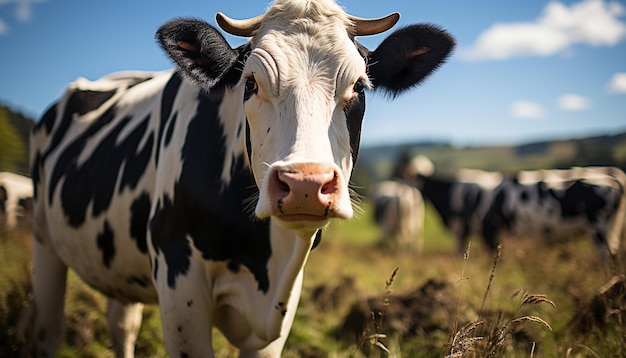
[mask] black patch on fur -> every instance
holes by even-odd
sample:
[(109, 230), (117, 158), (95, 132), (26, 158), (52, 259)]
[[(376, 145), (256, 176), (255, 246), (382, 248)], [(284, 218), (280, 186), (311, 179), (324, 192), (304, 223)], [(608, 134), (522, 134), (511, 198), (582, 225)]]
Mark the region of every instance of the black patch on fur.
[(0, 185), (0, 212), (5, 213), (6, 211), (6, 201), (8, 198), (8, 194), (6, 188), (2, 185)]
[(33, 182), (33, 198), (38, 200), (38, 186), (40, 182), (41, 178), (40, 171), (43, 164), (43, 155), (39, 152), (35, 152), (33, 162), (31, 165), (31, 178)]
[[(51, 176), (48, 201), (52, 204), (56, 188), (63, 177), (65, 179), (61, 189), (62, 206), (67, 217), (69, 224), (74, 227), (79, 227), (84, 223), (88, 206), (92, 203), (93, 217), (97, 216), (108, 209), (112, 199), (120, 168), (124, 168), (121, 177), (119, 190), (120, 194), (126, 187), (134, 189), (147, 168), (151, 156), (154, 143), (153, 133), (149, 133), (143, 148), (139, 147), (147, 132), (150, 116), (143, 119), (123, 140), (119, 140), (121, 132), (133, 121), (140, 120), (130, 116), (114, 121), (116, 113), (114, 106), (95, 121), (62, 152), (57, 161)], [(78, 159), (89, 141), (99, 132), (109, 126), (113, 127), (106, 136), (99, 141), (98, 145), (85, 162), (78, 164)]]
[(601, 213), (601, 211), (607, 209), (608, 202), (604, 197), (596, 192), (597, 186), (585, 183), (581, 180), (577, 180), (570, 186), (564, 190), (564, 194), (555, 197), (561, 208), (561, 213), (564, 218), (569, 218), (581, 216), (586, 217), (590, 223), (595, 223)]
[(322, 230), (318, 230), (315, 235), (311, 250), (315, 249), (321, 242), (322, 238)]
[(248, 268), (257, 281), (259, 290), (267, 292), (270, 283), (267, 268), (267, 263), (271, 255), (268, 221), (252, 220), (246, 206), (247, 199), (257, 195), (257, 189), (249, 169), (245, 165), (245, 158), (240, 156), (233, 164), (231, 182), (224, 187), (221, 177), (226, 151), (225, 137), (217, 112), (222, 99), (213, 96), (209, 97), (201, 95), (195, 117), (190, 119), (186, 138), (181, 154), (183, 165), (181, 175), (174, 188), (174, 198), (165, 198), (158, 206), (150, 227), (154, 247), (164, 255), (168, 268), (168, 285), (174, 288), (176, 275), (184, 275), (188, 271), (191, 252), (186, 237), (191, 237), (194, 245), (206, 260), (228, 261), (227, 266), (232, 272), (238, 272), (242, 265)]
[(246, 136), (245, 140), (246, 144), (246, 151), (250, 165), (252, 165), (252, 146), (250, 136), (250, 129), (248, 121), (246, 117), (246, 132), (245, 130)]
[(444, 224), (448, 227), (450, 227), (450, 221), (455, 214), (452, 209), (451, 204), (451, 191), (456, 182), (445, 178), (436, 178), (428, 176), (424, 176), (418, 175), (418, 181), (422, 183), (419, 188), (425, 198), (426, 199), (431, 202), (439, 214)]
[[(150, 228), (152, 235), (153, 244), (158, 254), (162, 253), (167, 264), (167, 282), (169, 287), (175, 288), (177, 276), (186, 274), (189, 270), (192, 251), (186, 236), (184, 225), (183, 212), (174, 206), (172, 199), (166, 195), (162, 199), (157, 205), (154, 216), (151, 221)], [(156, 277), (156, 267), (154, 271), (155, 279)]]
[(529, 194), (527, 190), (522, 190), (520, 194), (520, 199), (522, 203), (524, 203), (528, 202), (529, 198)]
[(378, 197), (374, 203), (374, 219), (377, 224), (381, 224), (386, 216), (386, 213), (394, 207), (399, 210), (400, 203), (398, 197), (394, 196), (395, 197), (386, 196)]
[(40, 120), (40, 121), (33, 126), (32, 131), (33, 134), (37, 134), (44, 127), (46, 135), (49, 135), (53, 128), (56, 120), (57, 114), (58, 103), (55, 103), (46, 111), (44, 115)]
[(135, 199), (131, 205), (130, 212), (131, 215), (130, 220), (130, 237), (134, 240), (138, 248), (143, 254), (148, 252), (146, 235), (147, 237), (147, 224), (149, 217), (151, 204), (149, 195), (147, 192), (143, 192), (139, 197)]
[(61, 121), (49, 143), (47, 152), (44, 155), (43, 160), (45, 161), (50, 152), (54, 151), (65, 136), (74, 119), (74, 115), (82, 115), (96, 109), (114, 95), (114, 91), (105, 92), (83, 91), (77, 90), (71, 94), (67, 102)]
[(344, 107), (344, 112), (346, 117), (348, 132), (349, 130), (350, 145), (351, 147), (353, 164), (355, 164), (358, 156), (360, 143), (361, 132), (362, 124), (365, 112), (366, 101), (365, 100), (365, 92), (360, 92), (357, 97), (354, 99)]
[(158, 271), (158, 259), (156, 256), (153, 261), (152, 268), (153, 279), (155, 280), (157, 279)]
[(115, 251), (114, 234), (107, 220), (105, 220), (102, 232), (98, 234), (96, 241), (98, 247), (102, 252), (103, 262), (106, 267), (110, 269), (111, 261), (115, 255)]
[(164, 88), (161, 100), (160, 121), (155, 158), (155, 164), (159, 162), (161, 146), (163, 142), (162, 141), (166, 125), (170, 119), (172, 112), (175, 99), (182, 83), (182, 79), (179, 73), (175, 72)]
[(176, 122), (177, 118), (177, 113), (174, 113), (174, 114), (169, 122), (167, 130), (165, 135), (164, 144), (163, 142), (164, 147), (168, 147), (171, 141)]

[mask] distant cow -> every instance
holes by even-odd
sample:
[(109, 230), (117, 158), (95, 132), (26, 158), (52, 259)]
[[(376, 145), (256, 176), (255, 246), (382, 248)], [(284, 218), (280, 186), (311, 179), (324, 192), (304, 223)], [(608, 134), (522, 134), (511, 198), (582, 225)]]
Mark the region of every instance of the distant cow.
[(18, 225), (26, 226), (31, 224), (32, 207), (33, 187), (32, 180), (27, 177), (9, 172), (0, 172), (0, 231), (3, 231), (15, 229)]
[(375, 185), (371, 192), (371, 197), (374, 207), (374, 218), (381, 231), (381, 242), (393, 249), (407, 250), (421, 255), (423, 244), (424, 203), (421, 193), (414, 187), (400, 180), (394, 180), (381, 182)]
[(399, 14), (371, 20), (350, 16), (331, 0), (276, 0), (265, 14), (249, 20), (232, 20), (219, 13), (216, 22), (228, 33), (252, 39), (234, 50), (215, 28), (199, 20), (177, 19), (161, 27), (156, 35), (162, 47), (178, 65), (175, 70), (153, 73), (125, 73), (107, 76), (96, 81), (78, 79), (33, 129), (31, 140), (31, 165), (35, 184), (34, 299), (34, 330), (35, 356), (52, 358), (63, 336), (63, 307), (66, 270), (70, 266), (82, 279), (110, 298), (107, 312), (117, 356), (131, 356), (141, 319), (141, 303), (159, 303), (166, 349), (171, 357), (213, 357), (211, 329), (217, 327), (242, 356), (279, 356), (293, 322), (302, 286), (304, 264), (321, 231), (332, 218), (347, 219), (354, 215), (348, 183), (358, 152), (367, 88), (387, 91), (392, 97), (418, 84), (445, 60), (454, 43), (446, 33), (430, 25), (413, 25), (396, 31), (373, 52), (358, 43), (354, 37), (385, 32), (397, 22)]
[(465, 252), (468, 238), (474, 234), (480, 234), (482, 230), (482, 222), (490, 204), (490, 199), (494, 189), (501, 183), (504, 177), (499, 173), (470, 169), (459, 170), (455, 175), (443, 176), (445, 175), (434, 174), (434, 167), (428, 158), (419, 155), (411, 162), (406, 170), (405, 175), (409, 181), (414, 183), (425, 199), (431, 203), (438, 213), (444, 225), (451, 230), (457, 241), (457, 248), (459, 252)]
[(500, 232), (504, 231), (517, 236), (540, 237), (546, 241), (559, 241), (583, 234), (590, 235), (599, 251), (615, 254), (620, 247), (626, 213), (626, 177), (620, 169), (612, 167), (578, 167), (565, 170), (553, 170), (525, 171), (518, 173), (517, 177), (506, 180), (494, 191), (492, 203), (483, 223), (483, 235), (488, 245), (493, 248), (497, 245)]
[[(518, 177), (506, 177), (493, 173), (477, 171), (464, 171), (460, 178), (443, 178), (419, 174), (416, 168), (414, 179), (424, 195), (436, 207), (444, 222), (455, 233), (461, 250), (465, 246), (467, 237), (472, 234), (481, 234), (489, 248), (496, 249), (502, 233), (514, 236), (540, 237), (546, 241), (556, 241), (582, 234), (589, 234), (600, 251), (615, 253), (620, 245), (626, 211), (626, 198), (625, 194), (626, 180), (623, 172), (617, 168), (597, 168), (589, 167), (564, 170), (526, 171), (518, 173)], [(417, 162), (426, 158), (420, 158), (412, 165), (417, 168)]]

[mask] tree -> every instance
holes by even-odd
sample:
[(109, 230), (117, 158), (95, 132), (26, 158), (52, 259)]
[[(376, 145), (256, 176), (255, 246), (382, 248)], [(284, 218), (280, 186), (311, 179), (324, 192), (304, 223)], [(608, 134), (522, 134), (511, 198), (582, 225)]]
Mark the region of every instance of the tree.
[(19, 162), (23, 161), (26, 154), (26, 149), (24, 140), (20, 136), (14, 126), (9, 121), (7, 109), (0, 106), (0, 170), (13, 171), (17, 170)]

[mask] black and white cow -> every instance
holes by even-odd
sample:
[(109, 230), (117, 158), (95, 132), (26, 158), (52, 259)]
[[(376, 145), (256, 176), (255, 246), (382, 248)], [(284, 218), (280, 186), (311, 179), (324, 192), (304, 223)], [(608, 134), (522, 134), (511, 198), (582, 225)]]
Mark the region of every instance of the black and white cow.
[(27, 227), (31, 224), (32, 208), (33, 186), (31, 178), (10, 172), (0, 172), (0, 232), (6, 232), (19, 227)]
[(425, 199), (431, 203), (438, 213), (446, 227), (450, 229), (456, 240), (458, 252), (465, 252), (469, 236), (482, 233), (482, 223), (490, 204), (493, 191), (501, 183), (504, 178), (501, 173), (470, 169), (462, 169), (451, 175), (434, 174), (435, 169), (431, 161), (423, 156), (417, 156), (408, 166), (404, 174), (410, 182), (413, 182), (420, 191)]
[(543, 170), (518, 172), (515, 178), (505, 180), (494, 192), (490, 208), (485, 217), (483, 224), (483, 235), (488, 245), (493, 248), (497, 246), (501, 232), (509, 233), (517, 236), (538, 237), (547, 242), (559, 242), (579, 235), (588, 234), (601, 254), (608, 252), (614, 255), (620, 248), (626, 214), (626, 176), (620, 169), (613, 167), (576, 167), (564, 170)]
[(374, 207), (374, 220), (379, 227), (381, 232), (381, 243), (392, 249), (399, 250), (405, 250), (420, 255), (423, 247), (423, 230), (425, 209), (423, 199), (420, 191), (413, 186), (402, 180), (398, 179), (385, 181), (378, 183), (372, 188), (370, 196)]
[(419, 174), (427, 158), (416, 158), (412, 165), (413, 169), (408, 171), (426, 198), (433, 203), (446, 225), (451, 228), (458, 241), (458, 248), (463, 249), (472, 233), (482, 235), (488, 248), (495, 249), (499, 243), (501, 234), (523, 237), (538, 237), (548, 242), (561, 240), (589, 233), (600, 252), (616, 253), (620, 245), (626, 211), (626, 177), (620, 169), (611, 167), (591, 167), (560, 170), (522, 171), (515, 177), (506, 177), (499, 173), (474, 170), (462, 170), (454, 177), (448, 178)]
[(378, 89), (394, 96), (415, 86), (444, 61), (455, 43), (447, 33), (430, 25), (412, 25), (396, 31), (371, 52), (357, 42), (354, 37), (385, 32), (397, 22), (399, 14), (371, 20), (349, 16), (333, 0), (276, 0), (262, 16), (247, 20), (232, 20), (219, 13), (216, 22), (228, 33), (251, 38), (249, 42), (233, 50), (217, 30), (203, 21), (179, 19), (163, 25), (156, 35), (162, 47), (178, 65), (175, 70), (156, 73), (126, 73), (111, 75), (92, 82), (81, 78), (72, 84), (61, 100), (46, 113), (31, 135), (31, 165), (35, 185), (34, 298), (34, 330), (35, 356), (52, 357), (63, 336), (63, 306), (66, 271), (70, 266), (83, 280), (109, 297), (108, 315), (117, 356), (131, 356), (141, 318), (141, 303), (159, 303), (167, 352), (173, 357), (213, 356), (211, 328), (218, 327), (243, 356), (279, 356), (291, 326), (299, 300), (304, 265), (321, 229), (333, 218), (348, 219), (354, 214), (348, 184), (358, 150), (365, 105), (364, 89)]

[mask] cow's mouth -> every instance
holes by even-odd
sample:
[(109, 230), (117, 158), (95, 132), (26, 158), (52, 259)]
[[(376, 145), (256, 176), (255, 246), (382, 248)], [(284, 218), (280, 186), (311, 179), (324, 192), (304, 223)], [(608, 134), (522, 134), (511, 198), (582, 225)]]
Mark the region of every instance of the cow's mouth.
[(326, 216), (309, 214), (287, 214), (285, 215), (278, 215), (277, 217), (281, 220), (287, 222), (307, 222), (305, 221), (314, 222), (319, 222), (324, 221), (330, 219)]

